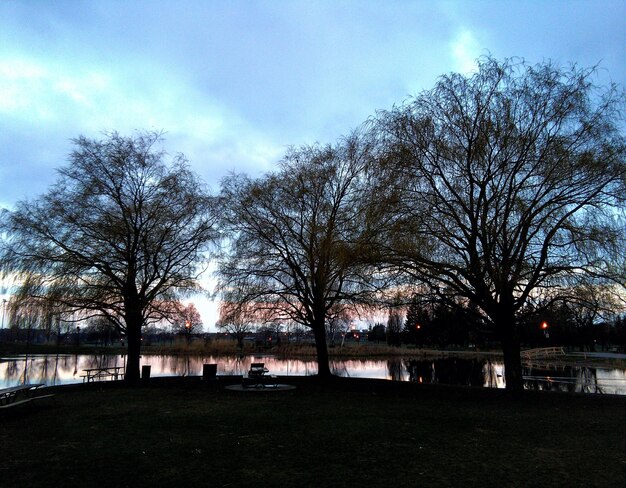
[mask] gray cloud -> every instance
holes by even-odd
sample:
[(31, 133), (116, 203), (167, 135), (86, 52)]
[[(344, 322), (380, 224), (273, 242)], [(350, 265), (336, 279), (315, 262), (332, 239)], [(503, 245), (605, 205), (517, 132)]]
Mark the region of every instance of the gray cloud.
[(187, 154), (195, 168), (214, 186), (228, 170), (255, 171), (271, 168), (289, 144), (334, 141), (381, 108), (386, 108), (433, 84), (439, 74), (470, 67), (475, 57), (490, 52), (498, 57), (523, 56), (532, 62), (550, 58), (563, 63), (576, 62), (586, 66), (600, 62), (614, 81), (623, 83), (626, 78), (624, 16), (626, 8), (624, 2), (407, 2), (347, 1), (343, 2), (145, 1), (105, 1), (3, 2), (0, 6), (0, 205), (10, 205), (16, 200), (41, 191), (55, 178), (53, 169), (63, 163), (71, 147), (69, 139), (80, 134), (96, 137), (103, 130), (164, 129), (167, 133), (167, 148)]

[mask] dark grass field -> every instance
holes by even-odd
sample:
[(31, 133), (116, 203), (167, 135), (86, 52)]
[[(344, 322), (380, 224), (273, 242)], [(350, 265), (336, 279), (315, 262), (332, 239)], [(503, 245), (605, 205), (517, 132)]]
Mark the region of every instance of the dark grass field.
[(176, 486), (245, 487), (415, 487), (419, 486), (484, 487), (550, 486), (555, 487), (626, 486), (626, 398), (530, 392), (513, 399), (502, 391), (407, 384), (378, 380), (339, 379), (323, 384), (311, 377), (282, 379), (298, 388), (282, 392), (235, 392), (203, 384), (199, 378), (154, 379), (132, 387), (112, 382), (54, 388), (56, 399), (0, 413), (0, 487)]

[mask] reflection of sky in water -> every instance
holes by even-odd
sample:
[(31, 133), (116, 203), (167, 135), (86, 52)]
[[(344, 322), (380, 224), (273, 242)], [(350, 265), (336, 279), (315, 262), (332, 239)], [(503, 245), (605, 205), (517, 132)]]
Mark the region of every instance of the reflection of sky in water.
[(612, 370), (598, 369), (596, 372), (596, 378), (599, 386), (603, 389), (603, 393), (622, 394), (626, 394), (626, 370), (610, 369)]
[(484, 386), (494, 388), (505, 388), (504, 377), (504, 363), (496, 363), (487, 361), (482, 367), (483, 373), (485, 380)]
[(541, 390), (549, 390), (574, 392), (611, 394), (626, 395), (626, 370), (622, 369), (614, 369), (585, 367), (556, 369), (552, 372), (541, 371), (537, 374), (525, 376), (525, 380), (530, 388)]
[(79, 382), (83, 381), (80, 375), (84, 374), (83, 369), (105, 366), (109, 367), (125, 365), (125, 356), (113, 355), (45, 355), (25, 356), (17, 356), (0, 358), (0, 388), (25, 383), (44, 383), (49, 386)]
[(269, 356), (246, 356), (242, 357), (230, 356), (195, 356), (191, 357), (177, 356), (142, 356), (141, 365), (151, 365), (151, 376), (190, 376), (201, 375), (203, 364), (218, 363), (217, 375), (246, 375), (252, 362), (264, 362), (266, 367), (273, 375), (288, 375), (301, 376), (317, 374), (317, 363), (313, 360), (308, 361), (280, 359)]
[(331, 369), (336, 375), (346, 377), (374, 378), (381, 379), (391, 379), (387, 361), (375, 360), (348, 360), (344, 361), (331, 361)]
[[(40, 355), (26, 357), (22, 355), (8, 358), (0, 358), (0, 388), (26, 383), (44, 383), (48, 386), (82, 382), (85, 368), (125, 366), (125, 355)], [(315, 359), (307, 360), (286, 359), (260, 355), (239, 357), (233, 356), (146, 356), (141, 357), (141, 365), (151, 365), (151, 376), (197, 376), (202, 374), (203, 364), (218, 363), (218, 375), (246, 375), (252, 362), (263, 362), (272, 375), (301, 376), (317, 374), (317, 365)], [(530, 389), (626, 395), (626, 369), (616, 369), (581, 367), (538, 368), (524, 367), (525, 386)], [(383, 360), (331, 360), (331, 370), (339, 376), (383, 379), (405, 381), (417, 381), (426, 383), (450, 381), (440, 378), (450, 378), (450, 372), (440, 360), (413, 360), (401, 358)], [(460, 370), (469, 364), (479, 368), (483, 379), (482, 386), (504, 389), (504, 367), (502, 362), (457, 360)]]

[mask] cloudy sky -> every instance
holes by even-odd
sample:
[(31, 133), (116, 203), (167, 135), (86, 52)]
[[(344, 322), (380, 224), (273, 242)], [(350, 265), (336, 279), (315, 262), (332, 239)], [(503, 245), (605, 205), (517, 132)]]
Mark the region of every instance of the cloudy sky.
[(583, 66), (601, 65), (600, 82), (613, 81), (626, 86), (626, 1), (538, 1), (454, 1), (334, 0), (300, 1), (208, 0), (198, 1), (54, 0), (0, 1), (0, 207), (12, 208), (16, 201), (36, 197), (55, 180), (55, 168), (65, 164), (74, 136), (98, 137), (107, 129), (129, 134), (135, 129), (153, 129), (166, 131), (166, 148), (170, 153), (183, 152), (190, 160), (192, 167), (217, 191), (220, 178), (231, 170), (254, 174), (272, 169), (289, 145), (335, 141), (380, 109), (387, 109), (424, 89), (432, 87), (439, 75), (453, 71), (470, 72), (477, 57), (489, 53), (498, 58), (520, 56), (533, 63), (550, 59), (564, 65), (573, 62)]

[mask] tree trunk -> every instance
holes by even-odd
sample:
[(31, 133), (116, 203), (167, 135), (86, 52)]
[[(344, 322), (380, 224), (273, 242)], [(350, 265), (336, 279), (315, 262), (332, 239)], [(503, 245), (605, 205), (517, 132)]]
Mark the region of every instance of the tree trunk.
[(140, 360), (142, 325), (142, 317), (141, 313), (137, 307), (128, 307), (126, 311), (126, 330), (128, 347), (125, 380), (129, 382), (134, 382), (140, 380)]
[(503, 353), (505, 372), (504, 370), (505, 377), (506, 389), (510, 391), (516, 391), (518, 392), (523, 390), (523, 380), (520, 351), (520, 342), (515, 330), (515, 320), (513, 316), (503, 323), (496, 324), (500, 337)]
[(314, 333), (317, 356), (318, 368), (318, 377), (325, 379), (332, 377), (329, 364), (329, 359), (326, 336), (325, 324), (324, 320), (317, 320), (312, 327)]

